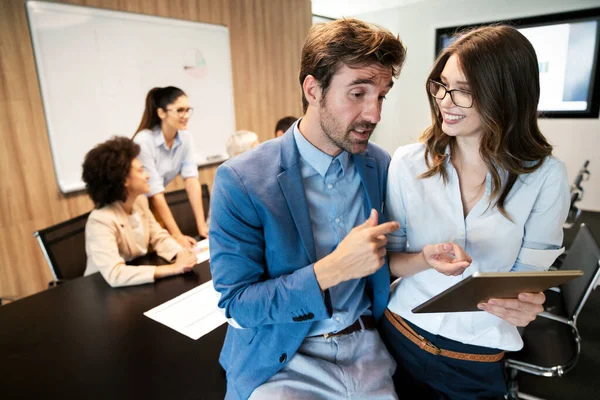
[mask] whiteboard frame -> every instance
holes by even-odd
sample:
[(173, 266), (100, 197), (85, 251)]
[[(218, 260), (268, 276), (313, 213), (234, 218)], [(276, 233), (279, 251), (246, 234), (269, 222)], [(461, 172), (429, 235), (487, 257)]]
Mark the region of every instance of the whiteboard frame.
[[(112, 18), (117, 17), (136, 21), (149, 22), (155, 21), (162, 23), (168, 22), (183, 26), (196, 28), (200, 25), (209, 28), (219, 27), (225, 29), (227, 34), (229, 45), (228, 53), (229, 57), (229, 75), (231, 79), (231, 93), (234, 129), (236, 129), (235, 114), (235, 101), (234, 96), (231, 51), (231, 41), (229, 33), (229, 28), (225, 25), (186, 20), (132, 12), (106, 9), (102, 8), (35, 0), (26, 0), (25, 5), (29, 31), (32, 43), (35, 65), (43, 107), (56, 181), (60, 191), (64, 194), (85, 190), (85, 184), (81, 182), (71, 184), (60, 181), (57, 161), (58, 153), (54, 143), (55, 138), (53, 134), (54, 130), (47, 105), (50, 104), (50, 94), (43, 88), (48, 87), (45, 78), (44, 64), (41, 60), (41, 44), (33, 25), (32, 13), (37, 10), (60, 12), (66, 10), (71, 10), (81, 14)], [(198, 167), (218, 164), (228, 159), (228, 155), (224, 149), (223, 153), (207, 156), (205, 162), (197, 162)]]

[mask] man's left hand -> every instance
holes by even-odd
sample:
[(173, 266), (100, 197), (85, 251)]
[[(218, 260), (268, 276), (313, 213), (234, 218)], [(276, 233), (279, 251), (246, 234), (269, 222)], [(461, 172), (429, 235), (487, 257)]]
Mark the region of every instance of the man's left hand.
[(486, 311), (505, 320), (513, 325), (522, 327), (526, 326), (537, 317), (538, 314), (544, 311), (543, 304), (546, 300), (544, 293), (520, 293), (517, 299), (491, 299), (486, 303), (480, 303), (478, 306), (479, 309)]

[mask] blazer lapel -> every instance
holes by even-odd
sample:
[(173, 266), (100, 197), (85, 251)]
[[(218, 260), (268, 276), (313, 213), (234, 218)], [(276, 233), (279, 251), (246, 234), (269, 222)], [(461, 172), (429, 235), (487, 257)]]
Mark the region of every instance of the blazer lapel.
[[(365, 213), (367, 218), (370, 213), (370, 209), (375, 208), (379, 214), (378, 224), (386, 221), (385, 216), (381, 213), (383, 205), (381, 197), (380, 184), (377, 168), (376, 160), (366, 155), (355, 155), (355, 164), (359, 173), (366, 192)], [(372, 302), (372, 308), (373, 316), (377, 319), (381, 317), (387, 305), (390, 281), (389, 269), (388, 265), (385, 265), (375, 273), (367, 277), (367, 285), (375, 292), (370, 294)]]
[(358, 172), (361, 178), (366, 195), (365, 210), (365, 216), (368, 218), (371, 209), (374, 208), (381, 214), (381, 203), (379, 187), (379, 183), (377, 173), (376, 163), (374, 159), (365, 155), (357, 154), (353, 155), (355, 164)]
[[(143, 228), (144, 236), (144, 242), (149, 245), (146, 247), (149, 248), (150, 246), (150, 235), (149, 218), (147, 218), (146, 211), (149, 211), (149, 208), (144, 208), (142, 205), (139, 196), (134, 205), (134, 210), (139, 214)], [(144, 195), (139, 195), (142, 196)]]
[(282, 139), (280, 162), (284, 171), (278, 175), (278, 180), (298, 232), (309, 259), (311, 263), (316, 262), (316, 253), (309, 210), (306, 200), (302, 176), (299, 163), (300, 158), (292, 132), (288, 132)]
[(123, 241), (127, 247), (128, 254), (132, 257), (135, 253), (135, 249), (137, 248), (135, 242), (135, 237), (131, 234), (133, 231), (126, 213), (121, 203), (117, 201), (111, 205), (116, 217), (116, 222), (121, 230), (122, 236)]

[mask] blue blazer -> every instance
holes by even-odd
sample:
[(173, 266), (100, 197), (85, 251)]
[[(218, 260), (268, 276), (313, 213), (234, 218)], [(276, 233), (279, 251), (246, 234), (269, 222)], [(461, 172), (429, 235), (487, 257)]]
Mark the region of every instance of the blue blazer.
[[(259, 386), (280, 370), (294, 355), (306, 336), (313, 322), (332, 317), (328, 290), (322, 295), (312, 265), (317, 261), (310, 218), (299, 164), (300, 156), (291, 129), (280, 138), (271, 140), (222, 164), (217, 170), (211, 197), (211, 215), (209, 239), (211, 258), (211, 271), (215, 289), (220, 295), (219, 306), (231, 320), (219, 360), (227, 373), (227, 399), (246, 399)], [(371, 142), (365, 154), (353, 155), (365, 192), (364, 214), (366, 219), (373, 207), (380, 212), (380, 222), (384, 222), (382, 212), (390, 156), (382, 149)], [(372, 303), (372, 311), (375, 318), (380, 318), (387, 306), (390, 280), (388, 263), (368, 277), (366, 287)]]

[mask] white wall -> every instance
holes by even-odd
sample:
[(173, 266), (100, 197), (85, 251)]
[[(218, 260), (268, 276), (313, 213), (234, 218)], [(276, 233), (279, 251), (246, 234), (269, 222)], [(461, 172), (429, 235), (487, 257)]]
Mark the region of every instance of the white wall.
[[(357, 18), (381, 25), (398, 34), (407, 48), (407, 59), (399, 80), (385, 101), (382, 120), (372, 139), (392, 153), (398, 146), (415, 142), (423, 130), (431, 122), (425, 89), (425, 81), (434, 60), (435, 46), (435, 28), (447, 27), (543, 14), (549, 14), (595, 7), (600, 7), (600, 0), (427, 0), (403, 7), (358, 15)], [(584, 182), (585, 196), (579, 204), (580, 208), (600, 211), (600, 119), (540, 119), (540, 126), (542, 131), (555, 148), (554, 154), (566, 163), (570, 182), (572, 182), (585, 159), (590, 159), (590, 181)]]

